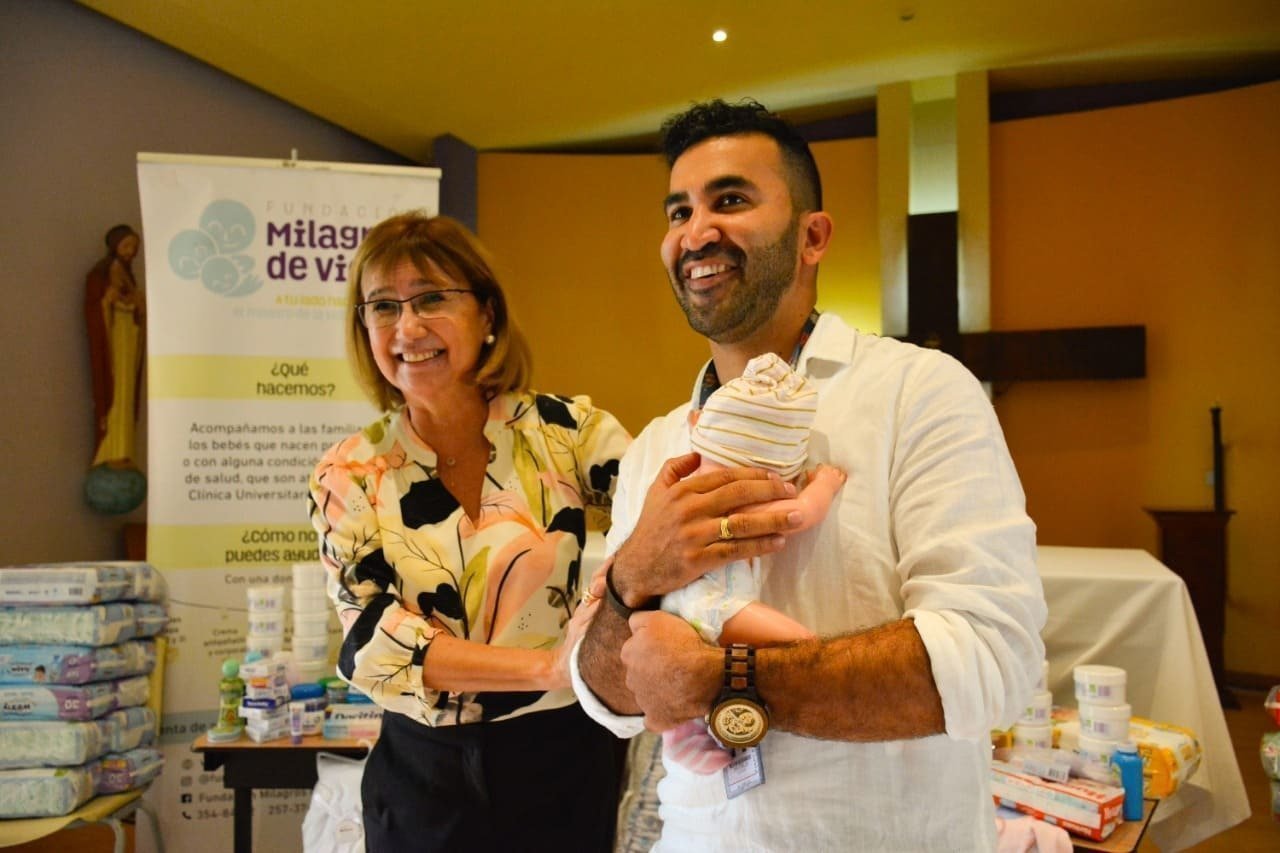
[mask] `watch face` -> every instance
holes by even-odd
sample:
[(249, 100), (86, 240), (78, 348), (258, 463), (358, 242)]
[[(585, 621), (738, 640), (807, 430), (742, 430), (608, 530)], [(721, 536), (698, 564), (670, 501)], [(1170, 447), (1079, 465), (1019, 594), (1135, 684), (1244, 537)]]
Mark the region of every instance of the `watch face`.
[(713, 711), (709, 722), (710, 728), (715, 737), (727, 748), (747, 748), (755, 745), (763, 738), (768, 728), (768, 719), (765, 710), (758, 704), (746, 698), (732, 698), (717, 705)]

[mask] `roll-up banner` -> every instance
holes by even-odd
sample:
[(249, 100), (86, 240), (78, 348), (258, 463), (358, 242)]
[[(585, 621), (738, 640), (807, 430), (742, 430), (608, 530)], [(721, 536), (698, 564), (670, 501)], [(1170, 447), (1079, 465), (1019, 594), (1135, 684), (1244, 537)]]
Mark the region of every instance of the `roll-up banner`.
[[(147, 559), (166, 576), (170, 601), (161, 740), (166, 768), (146, 796), (158, 815), (166, 849), (195, 853), (229, 850), (232, 842), (233, 793), (223, 787), (222, 771), (206, 772), (190, 744), (216, 720), (222, 660), (244, 657), (248, 628), (247, 589), (280, 585), (288, 602), (292, 563), (317, 561), (316, 539), (307, 516), (307, 479), (322, 450), (373, 420), (377, 414), (356, 386), (345, 356), (343, 330), (348, 265), (366, 229), (390, 215), (408, 209), (438, 210), (439, 169), (140, 153), (138, 159), (146, 280), (148, 419)], [(305, 790), (262, 790), (254, 793), (253, 842), (257, 850), (301, 850), (301, 824), (311, 793)], [(157, 849), (144, 821), (138, 821), (138, 849)], [(337, 634), (330, 637), (330, 663), (336, 662)]]

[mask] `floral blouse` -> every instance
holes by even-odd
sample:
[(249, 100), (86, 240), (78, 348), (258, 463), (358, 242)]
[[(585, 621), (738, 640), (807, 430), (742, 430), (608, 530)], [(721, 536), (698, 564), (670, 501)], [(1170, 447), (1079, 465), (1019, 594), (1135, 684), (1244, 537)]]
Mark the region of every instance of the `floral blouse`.
[(339, 673), (383, 707), (434, 727), (502, 719), (574, 704), (572, 688), (543, 692), (449, 692), (425, 688), (421, 670), (433, 639), (442, 634), (497, 646), (547, 650), (559, 644), (576, 602), (588, 507), (607, 507), (614, 491), (619, 462), (631, 438), (615, 418), (583, 397), (567, 398), (526, 392), (499, 395), (491, 401), (484, 433), (491, 446), (478, 517), (474, 523), (436, 476), (436, 455), (413, 436), (402, 409), (393, 412), (326, 451), (311, 478), (310, 513), (345, 636), (339, 659)]

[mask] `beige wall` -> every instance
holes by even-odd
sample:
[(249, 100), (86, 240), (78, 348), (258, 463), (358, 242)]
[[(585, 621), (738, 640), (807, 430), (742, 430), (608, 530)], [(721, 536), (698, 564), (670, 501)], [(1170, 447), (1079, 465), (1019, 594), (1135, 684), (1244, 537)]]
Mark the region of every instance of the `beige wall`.
[[(6, 310), (0, 311), (0, 513), (10, 524), (0, 542), (0, 564), (32, 561), (100, 559), (122, 556), (121, 518), (98, 515), (85, 506), (81, 493), (93, 450), (93, 407), (82, 303), (85, 273), (106, 252), (102, 235), (119, 222), (141, 226), (135, 160), (137, 151), (287, 158), (292, 147), (305, 159), (402, 164), (401, 158), (66, 0), (2, 2), (0, 69), (0, 206), (6, 213), (0, 232), (0, 290)], [(140, 259), (134, 264), (145, 286), (145, 266)], [(145, 506), (127, 519), (145, 521)], [(138, 444), (146, 443), (143, 422)]]
[(1210, 405), (1222, 404), (1228, 505), (1238, 513), (1229, 524), (1226, 669), (1275, 675), (1280, 601), (1280, 336), (1280, 82), (1151, 104), (997, 124), (992, 127), (992, 321), (997, 329), (1139, 323), (1147, 326), (1147, 376), (1144, 380), (1017, 384), (998, 397), (996, 404), (1044, 544), (1158, 548), (1154, 524), (1142, 507), (1212, 507), (1213, 492), (1204, 475), (1212, 468)]
[(478, 232), (494, 256), (513, 309), (534, 350), (534, 385), (541, 391), (563, 394), (586, 394), (619, 417), (628, 429), (636, 433), (653, 417), (687, 399), (694, 373), (707, 357), (706, 343), (689, 329), (671, 293), (657, 253), (665, 225), (660, 204), (666, 187), (665, 167), (659, 156), (480, 154), (478, 169)]

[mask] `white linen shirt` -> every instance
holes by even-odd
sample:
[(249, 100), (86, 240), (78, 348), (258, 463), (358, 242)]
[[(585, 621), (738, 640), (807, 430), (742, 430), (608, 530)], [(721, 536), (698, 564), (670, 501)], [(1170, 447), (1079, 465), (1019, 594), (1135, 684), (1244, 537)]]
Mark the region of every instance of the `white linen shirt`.
[[(760, 599), (825, 637), (912, 617), (927, 650), (945, 714), (946, 734), (911, 740), (867, 743), (833, 742), (772, 730), (761, 745), (767, 783), (729, 801), (720, 775), (700, 776), (670, 761), (658, 790), (664, 831), (657, 850), (851, 850), (952, 851), (996, 849), (994, 812), (988, 777), (991, 728), (1011, 725), (1028, 701), (1045, 653), (1040, 635), (1047, 613), (1035, 562), (1034, 525), (1025, 513), (1025, 499), (994, 412), (975, 378), (957, 361), (941, 353), (854, 331), (830, 313), (821, 316), (797, 366), (817, 384), (820, 399), (810, 444), (809, 465), (827, 461), (849, 475), (825, 520), (816, 528), (789, 537), (785, 549), (762, 559)], [(607, 550), (613, 553), (633, 529), (649, 485), (665, 460), (689, 451), (686, 405), (649, 424), (623, 457)], [(581, 680), (575, 650), (572, 667), (575, 692), (588, 714), (623, 738), (643, 730), (643, 718), (614, 716)]]

